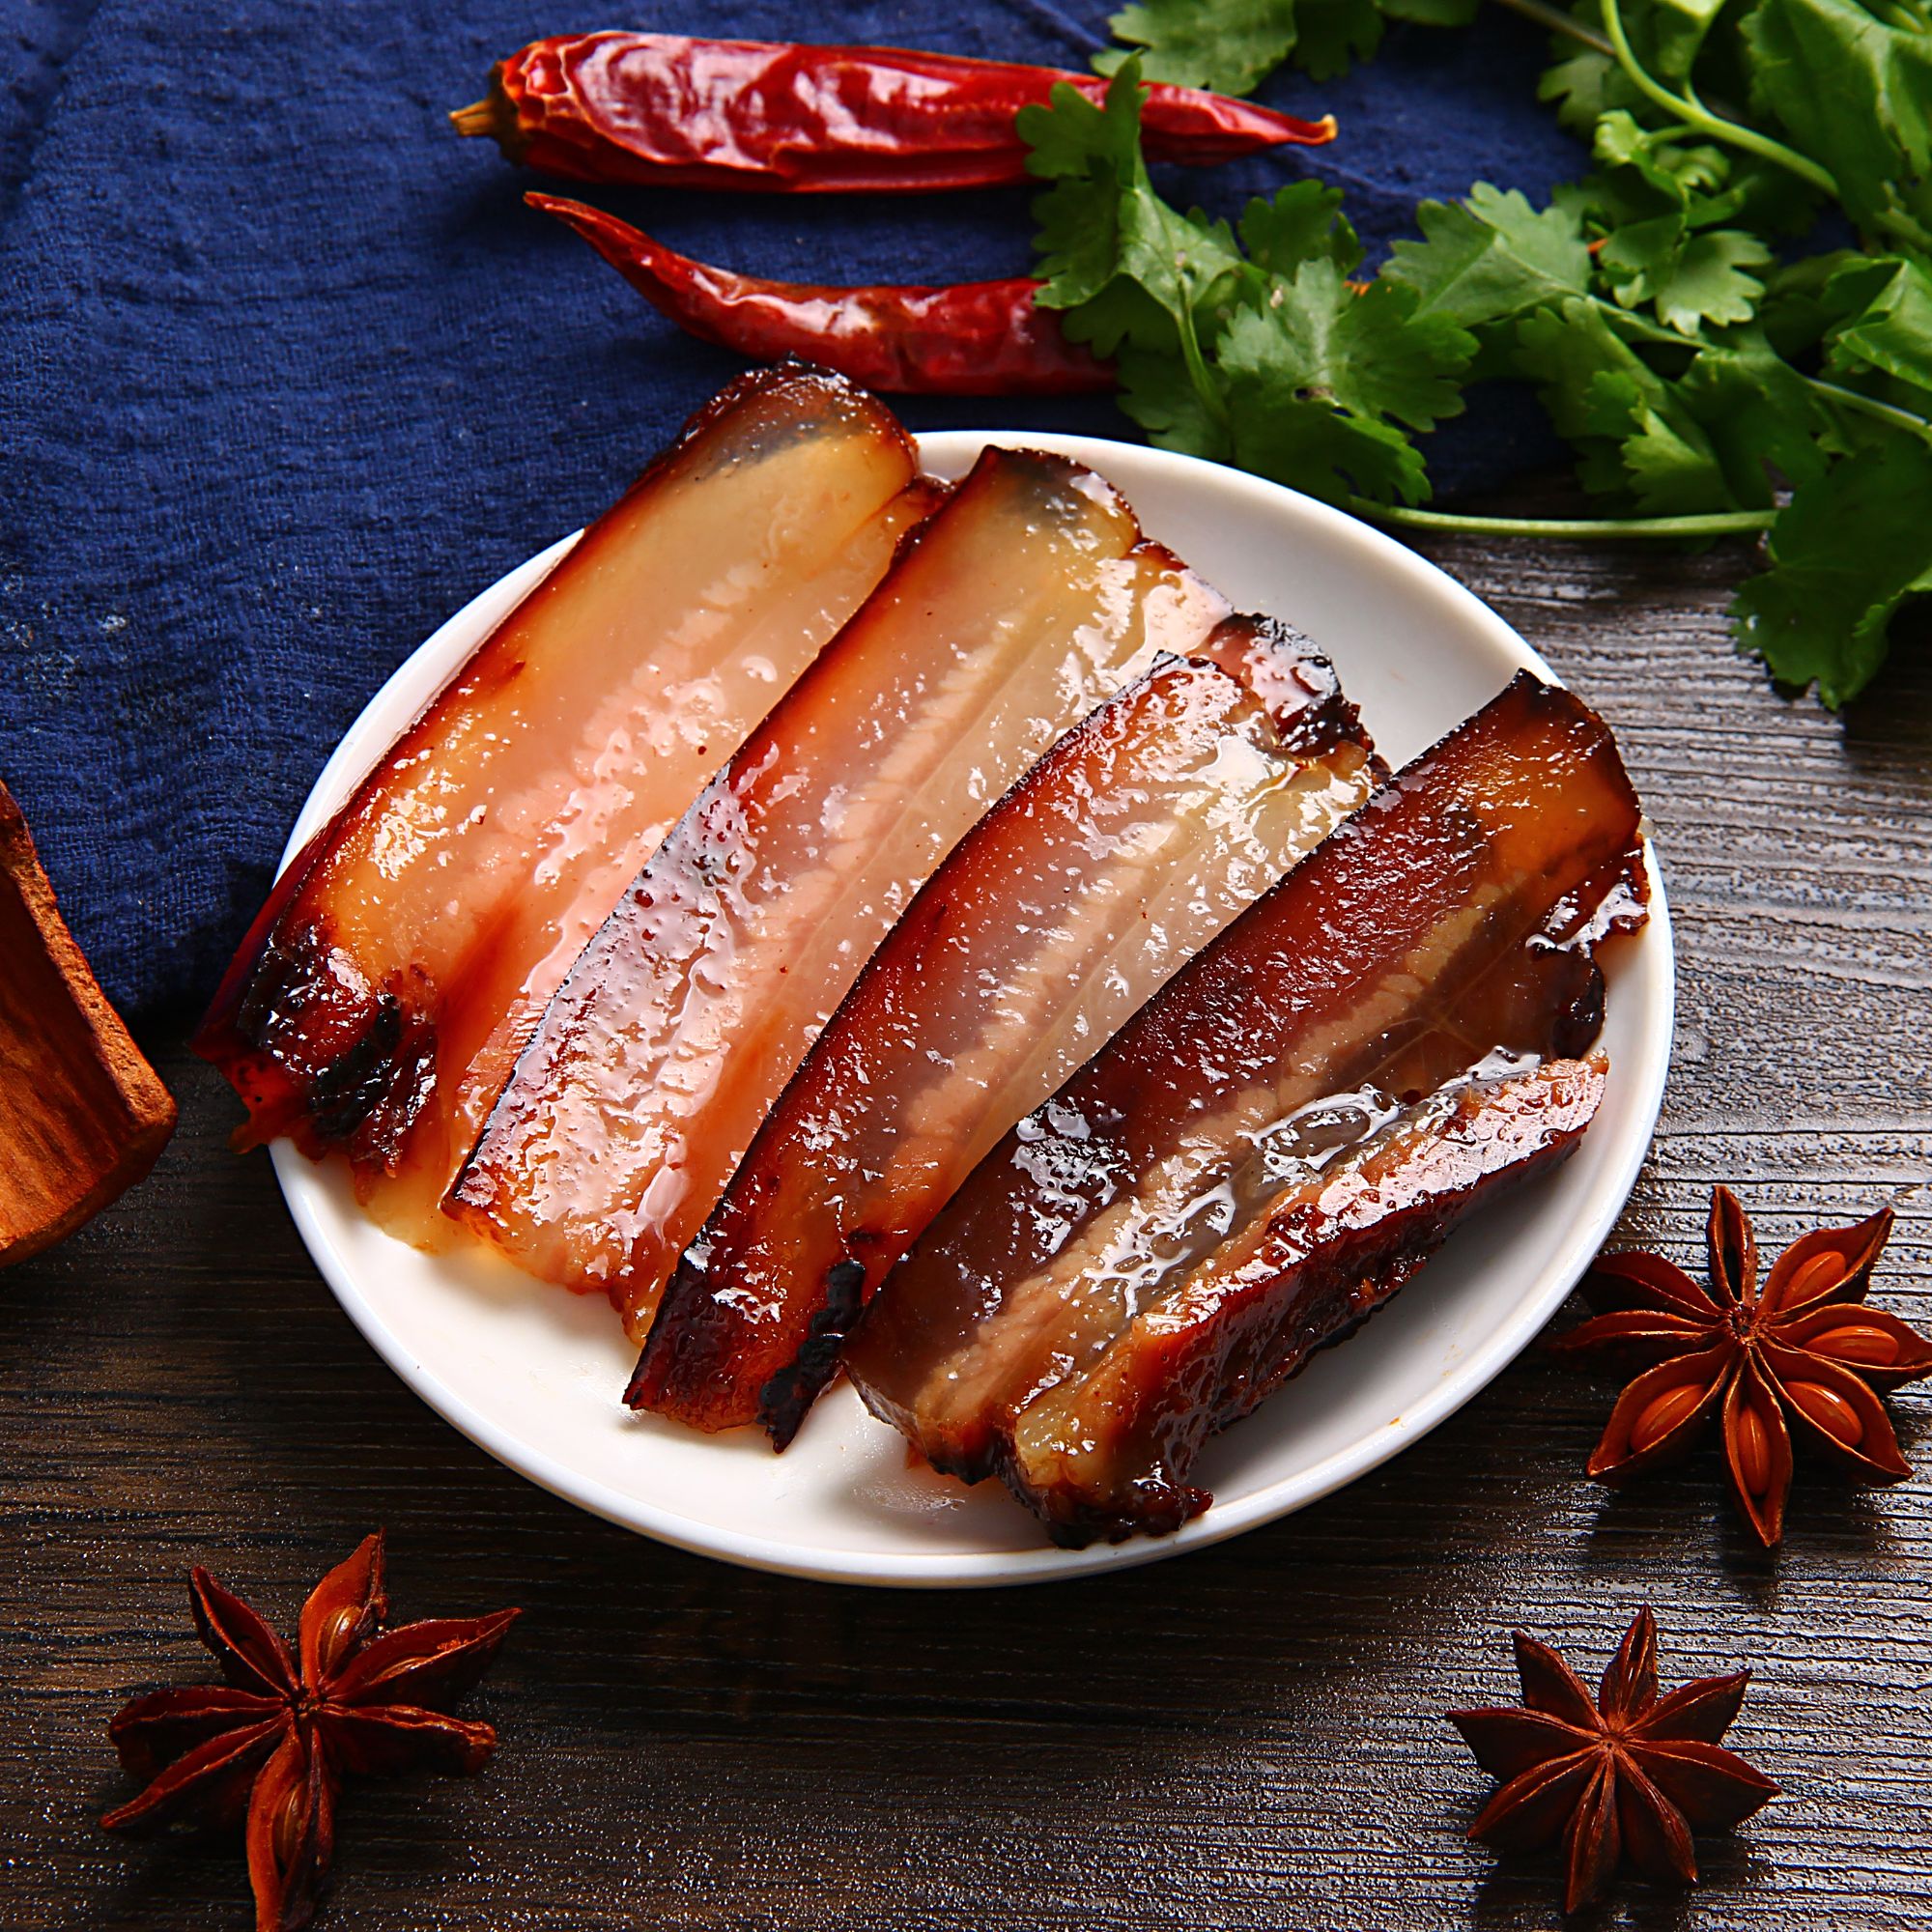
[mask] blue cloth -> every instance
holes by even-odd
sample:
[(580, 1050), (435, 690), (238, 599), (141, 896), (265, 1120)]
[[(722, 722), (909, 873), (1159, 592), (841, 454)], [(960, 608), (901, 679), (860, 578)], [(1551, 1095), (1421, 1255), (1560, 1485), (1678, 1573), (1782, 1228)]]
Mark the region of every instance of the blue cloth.
[[(331, 747), (383, 678), (443, 616), (523, 558), (595, 513), (736, 365), (656, 319), (578, 240), (519, 203), (529, 180), (447, 127), (445, 111), (479, 96), (491, 61), (545, 32), (611, 22), (518, 0), (0, 0), (0, 772), (20, 799), (77, 936), (118, 1003), (204, 998), (267, 886), (288, 825)], [(1350, 214), (1378, 249), (1407, 227), (1419, 196), (1457, 194), (1484, 176), (1536, 193), (1578, 171), (1582, 156), (1533, 98), (1541, 36), (1489, 9), (1474, 31), (1396, 30), (1378, 60), (1331, 86), (1279, 74), (1264, 98), (1301, 111), (1336, 110), (1345, 137), (1307, 162), (1293, 153), (1178, 181), (1175, 191), (1226, 212), (1306, 165), (1347, 185)], [(1028, 261), (1027, 196), (1013, 190), (904, 201), (611, 193), (606, 203), (696, 255), (758, 273), (827, 280), (941, 281), (1020, 271)], [(669, 0), (622, 21), (682, 32), (895, 43), (1081, 68), (1104, 37), (1105, 2)], [(1441, 461), (1448, 482), (1491, 479), (1545, 447), (1525, 408), (1502, 406), (1469, 422)], [(909, 403), (914, 426), (970, 423), (1133, 432), (1103, 398), (1062, 404)]]

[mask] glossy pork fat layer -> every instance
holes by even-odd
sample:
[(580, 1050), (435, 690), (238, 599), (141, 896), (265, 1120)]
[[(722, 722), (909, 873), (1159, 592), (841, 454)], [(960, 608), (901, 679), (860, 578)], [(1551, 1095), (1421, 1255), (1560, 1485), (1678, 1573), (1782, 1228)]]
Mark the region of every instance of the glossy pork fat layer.
[(952, 846), (1062, 732), (1144, 667), (1151, 649), (1188, 652), (1211, 632), (1226, 605), (1140, 534), (1128, 506), (1096, 476), (1058, 457), (990, 449), (901, 553), (884, 583), (697, 801), (636, 881), (555, 996), (446, 1205), (526, 1268), (577, 1289), (604, 1288), (640, 1340), (671, 1266), (702, 1224), (772, 1102), (880, 940)]
[[(1237, 1253), (1302, 1162), (1352, 1157), (1447, 1085), (1584, 1052), (1601, 1025), (1602, 980), (1591, 952), (1598, 938), (1641, 923), (1644, 886), (1637, 804), (1606, 729), (1577, 699), (1523, 675), (1473, 719), (1415, 761), (1167, 985), (1095, 1057), (987, 1156), (888, 1280), (847, 1351), (847, 1366), (870, 1408), (901, 1428), (934, 1465), (973, 1480), (997, 1471), (1066, 1540), (1173, 1527), (1204, 1499), (1183, 1494), (1185, 1467), (1084, 1469), (1088, 1507), (1057, 1506), (1055, 1485), (1025, 1461), (1019, 1435), (1030, 1410), (1085, 1380), (1142, 1315)], [(1225, 1382), (1211, 1365), (1173, 1393), (1200, 1435), (1242, 1410), (1243, 1389), (1275, 1379), (1281, 1358), (1241, 1364), (1239, 1387)]]
[[(965, 836), (884, 942), (781, 1095), (667, 1292), (630, 1393), (632, 1403), (708, 1430), (761, 1420), (782, 1447), (834, 1370), (842, 1338), (880, 1280), (989, 1148), (1107, 1039), (1165, 979), (1361, 803), (1373, 782), (1373, 754), (1326, 663), (1298, 636), (1260, 620), (1230, 618), (1205, 647), (1238, 674), (1204, 661), (1168, 660), (1074, 728)], [(1274, 699), (1272, 717), (1249, 685)]]
[(729, 387), (497, 629), (285, 873), (242, 948), (196, 1042), (248, 1103), (250, 1142), (289, 1132), (311, 1156), (343, 1151), (370, 1207), (413, 1238), (448, 1232), (435, 1207), (549, 995), (668, 826), (884, 575), (900, 533), (931, 504), (907, 439), (884, 407), (837, 379), (794, 368), (757, 374)]
[(1186, 1480), (1208, 1436), (1251, 1412), (1321, 1346), (1348, 1335), (1413, 1276), (1466, 1213), (1567, 1156), (1597, 1111), (1608, 1067), (1600, 1054), (1584, 1061), (1553, 1060), (1519, 1075), (1460, 1083), (1401, 1113), (1366, 1142), (1334, 1159), (1250, 1156), (1259, 1171), (1236, 1177), (1232, 1193), (1243, 1208), (1234, 1233), (1189, 1270), (1178, 1271), (1082, 1372), (1066, 1378), (1016, 1414), (1003, 1448), (1001, 1474), (1062, 1544), (1078, 1547), (1095, 1539), (1172, 1530), (1208, 1505), (1212, 1496)]

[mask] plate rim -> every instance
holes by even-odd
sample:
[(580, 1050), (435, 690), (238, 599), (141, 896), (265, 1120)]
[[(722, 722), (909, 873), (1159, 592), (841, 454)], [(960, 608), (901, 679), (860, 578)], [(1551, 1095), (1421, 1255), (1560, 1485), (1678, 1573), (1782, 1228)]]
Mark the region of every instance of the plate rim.
[[(1313, 1465), (1213, 1507), (1173, 1535), (1067, 1551), (1047, 1546), (1013, 1551), (892, 1552), (831, 1551), (702, 1521), (626, 1492), (525, 1441), (451, 1387), (395, 1332), (362, 1291), (330, 1234), (331, 1204), (322, 1172), (284, 1138), (270, 1146), (274, 1172), (302, 1241), (338, 1303), (366, 1341), (419, 1399), (491, 1456), (541, 1489), (636, 1534), (742, 1567), (811, 1580), (905, 1588), (986, 1588), (1070, 1579), (1154, 1562), (1222, 1542), (1310, 1506), (1410, 1448), (1477, 1395), (1520, 1354), (1562, 1303), (1615, 1224), (1652, 1145), (1669, 1069), (1676, 997), (1675, 952), (1662, 871), (1647, 833), (1644, 849), (1651, 889), (1650, 923), (1627, 970), (1653, 980), (1629, 1082), (1630, 1124), (1617, 1159), (1537, 1270), (1511, 1316), (1441, 1377), (1424, 1399)], [(1309, 522), (1322, 546), (1358, 554), (1359, 566), (1397, 571), (1459, 608), (1506, 658), (1560, 686), (1552, 668), (1495, 611), (1441, 568), (1362, 520), (1283, 485), (1203, 459), (1112, 439), (996, 428), (923, 432), (915, 437), (923, 464), (954, 471), (990, 443), (1065, 454), (1100, 472), (1122, 457), (1246, 497), (1260, 514), (1289, 512)], [(424, 683), (424, 666), (478, 621), (479, 607), (520, 601), (582, 535), (581, 529), (546, 547), (472, 597), (402, 660), (366, 703), (325, 762), (294, 823), (277, 875), (393, 740), (397, 726), (373, 727), (395, 693)]]

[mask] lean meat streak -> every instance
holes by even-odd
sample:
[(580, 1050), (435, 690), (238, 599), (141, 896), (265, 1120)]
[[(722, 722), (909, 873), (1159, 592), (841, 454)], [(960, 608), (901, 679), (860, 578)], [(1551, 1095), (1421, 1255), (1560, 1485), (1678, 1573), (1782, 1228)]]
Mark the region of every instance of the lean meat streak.
[(968, 833), (890, 934), (785, 1090), (667, 1293), (631, 1390), (633, 1403), (708, 1430), (761, 1420), (781, 1447), (834, 1369), (841, 1341), (880, 1280), (990, 1147), (1104, 1042), (1166, 978), (1359, 805), (1374, 781), (1372, 752), (1327, 664), (1299, 635), (1262, 620), (1230, 618), (1193, 661), (1168, 660), (1073, 729)]
[(668, 826), (884, 575), (899, 536), (934, 500), (905, 435), (884, 407), (837, 379), (793, 368), (752, 376), (729, 387), (490, 636), (282, 876), (226, 977), (195, 1046), (226, 1074), (249, 1108), (248, 1144), (290, 1133), (310, 1155), (345, 1154), (364, 1202), (398, 1233), (424, 1243), (448, 1231), (436, 1205), (550, 995)]
[(1223, 600), (1141, 534), (1126, 503), (1094, 474), (1060, 457), (990, 449), (902, 550), (886, 581), (701, 795), (639, 874), (556, 994), (449, 1195), (448, 1209), (528, 1270), (580, 1291), (606, 1291), (639, 1341), (677, 1258), (707, 1217), (768, 1109), (875, 948), (954, 843), (1065, 729), (1147, 667), (1155, 651), (1187, 653), (1227, 614)]
[[(862, 1395), (936, 1466), (971, 1481), (997, 1472), (1063, 1542), (1174, 1528), (1208, 1501), (1186, 1479), (1198, 1444), (1389, 1292), (1456, 1217), (1508, 1178), (1563, 1151), (1589, 1118), (1601, 1081), (1592, 1068), (1502, 1088), (1587, 1051), (1602, 1023), (1597, 940), (1642, 922), (1644, 886), (1637, 804), (1606, 728), (1578, 699), (1524, 675), (1391, 782), (1155, 995), (1112, 1041), (988, 1154), (887, 1281), (845, 1355)], [(1134, 1337), (1168, 1303), (1210, 1328), (1260, 1294), (1316, 1311), (1303, 1322), (1242, 1317), (1241, 1340), (1188, 1350), (1172, 1385), (1146, 1365), (1168, 1359)], [(1466, 1156), (1444, 1174), (1424, 1157), (1428, 1141), (1461, 1139)], [(1118, 1399), (1123, 1411), (1083, 1451), (1099, 1411)], [(1346, 1295), (1332, 1289), (1386, 1270), (1387, 1281)], [(1327, 1283), (1306, 1305), (1293, 1301), (1308, 1279)], [(1322, 1219), (1333, 1211), (1335, 1251), (1323, 1250)]]

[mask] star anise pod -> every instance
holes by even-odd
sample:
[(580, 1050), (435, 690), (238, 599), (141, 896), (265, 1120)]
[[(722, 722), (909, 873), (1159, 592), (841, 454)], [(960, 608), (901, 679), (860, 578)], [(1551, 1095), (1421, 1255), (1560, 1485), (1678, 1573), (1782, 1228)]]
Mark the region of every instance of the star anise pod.
[(1638, 1611), (1603, 1677), (1597, 1698), (1556, 1652), (1519, 1630), (1513, 1635), (1525, 1706), (1448, 1713), (1484, 1768), (1504, 1781), (1470, 1827), (1468, 1835), (1505, 1851), (1540, 1849), (1561, 1836), (1566, 1874), (1564, 1911), (1573, 1912), (1600, 1891), (1624, 1856), (1649, 1877), (1694, 1885), (1697, 1875), (1691, 1833), (1697, 1830), (1728, 1829), (1778, 1795), (1780, 1788), (1719, 1742), (1739, 1711), (1749, 1671), (1694, 1680), (1661, 1700), (1658, 1695), (1655, 1619), (1648, 1605)]
[(139, 1795), (101, 1819), (107, 1829), (150, 1829), (178, 1819), (221, 1827), (246, 1821), (246, 1850), (259, 1932), (291, 1932), (309, 1923), (333, 1853), (335, 1797), (346, 1775), (394, 1775), (413, 1768), (466, 1774), (479, 1770), (496, 1747), (494, 1727), (447, 1715), (492, 1663), (518, 1610), (509, 1608), (481, 1618), (426, 1620), (384, 1631), (384, 1535), (379, 1530), (315, 1586), (300, 1614), (297, 1655), (260, 1616), (198, 1565), (192, 1572), (190, 1603), (199, 1634), (228, 1682), (160, 1690), (131, 1701), (113, 1719), (109, 1731), (128, 1772), (151, 1780)]
[(1719, 1186), (1709, 1217), (1709, 1293), (1663, 1257), (1637, 1250), (1599, 1257), (1582, 1291), (1597, 1314), (1550, 1345), (1562, 1356), (1601, 1351), (1647, 1368), (1626, 1387), (1587, 1465), (1590, 1475), (1614, 1485), (1683, 1453), (1715, 1418), (1720, 1419), (1727, 1464), (1743, 1512), (1767, 1548), (1779, 1542), (1792, 1471), (1791, 1420), (1859, 1482), (1891, 1484), (1911, 1474), (1879, 1394), (1932, 1373), (1932, 1344), (1889, 1313), (1861, 1305), (1893, 1219), (1888, 1208), (1853, 1227), (1818, 1230), (1787, 1247), (1759, 1286), (1757, 1252), (1748, 1218), (1729, 1189)]

